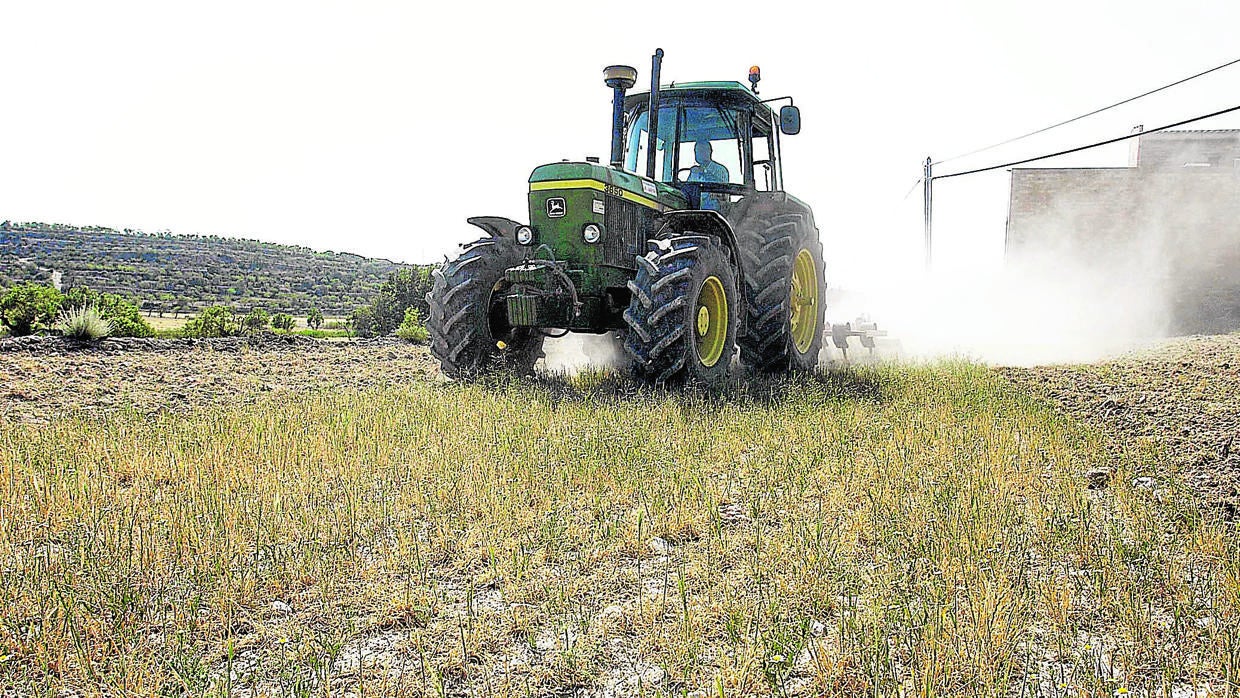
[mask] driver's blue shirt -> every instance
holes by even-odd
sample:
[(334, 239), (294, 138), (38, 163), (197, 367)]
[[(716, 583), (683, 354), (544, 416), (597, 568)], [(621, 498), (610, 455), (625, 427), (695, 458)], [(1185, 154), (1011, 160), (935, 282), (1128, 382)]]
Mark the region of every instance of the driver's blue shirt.
[(725, 166), (710, 159), (705, 165), (695, 165), (691, 168), (687, 181), (692, 182), (725, 183), (729, 181), (729, 172)]
[[(730, 179), (729, 171), (725, 166), (710, 159), (703, 165), (699, 164), (691, 167), (687, 182), (719, 183), (727, 183)], [(720, 210), (722, 201), (719, 194), (703, 192), (701, 196), (700, 205), (702, 209), (713, 210)]]

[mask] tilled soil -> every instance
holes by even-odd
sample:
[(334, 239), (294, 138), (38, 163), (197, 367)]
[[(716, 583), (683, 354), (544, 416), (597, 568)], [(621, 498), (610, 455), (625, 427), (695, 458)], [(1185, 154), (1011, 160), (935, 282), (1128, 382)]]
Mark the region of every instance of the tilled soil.
[(225, 405), (251, 401), (269, 392), (391, 386), (434, 377), (438, 368), (426, 348), (396, 340), (330, 342), (308, 338), (272, 336), (200, 340), (110, 339), (87, 346), (54, 337), (34, 337), (0, 340), (0, 419), (40, 424), (67, 412), (131, 409), (150, 414), (207, 405)]
[(1218, 508), (1226, 518), (1235, 519), (1240, 505), (1240, 333), (1220, 336), (1180, 338), (1100, 364), (999, 369), (1018, 386), (1049, 399), (1070, 415), (1101, 430), (1109, 439), (1112, 449), (1123, 450), (1145, 439), (1163, 448), (1171, 464), (1182, 472), (1199, 495), (1205, 508)]

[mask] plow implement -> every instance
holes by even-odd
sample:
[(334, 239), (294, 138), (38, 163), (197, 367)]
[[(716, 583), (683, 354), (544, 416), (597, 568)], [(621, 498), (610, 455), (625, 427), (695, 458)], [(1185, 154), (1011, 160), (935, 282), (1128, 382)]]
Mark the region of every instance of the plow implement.
[(850, 322), (840, 323), (829, 323), (825, 333), (830, 338), (830, 345), (824, 348), (829, 364), (846, 365), (898, 360), (903, 352), (899, 340), (889, 337), (888, 332), (880, 329), (877, 324), (868, 318), (863, 316)]

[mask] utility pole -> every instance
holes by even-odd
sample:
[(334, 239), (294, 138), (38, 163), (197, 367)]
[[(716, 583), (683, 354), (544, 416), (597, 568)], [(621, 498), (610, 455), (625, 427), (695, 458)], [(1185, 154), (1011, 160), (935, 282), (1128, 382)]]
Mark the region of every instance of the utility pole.
[(928, 272), (931, 268), (932, 254), (932, 205), (933, 193), (932, 184), (933, 180), (932, 169), (932, 159), (928, 156), (924, 163), (923, 183), (924, 197), (924, 245), (925, 267)]

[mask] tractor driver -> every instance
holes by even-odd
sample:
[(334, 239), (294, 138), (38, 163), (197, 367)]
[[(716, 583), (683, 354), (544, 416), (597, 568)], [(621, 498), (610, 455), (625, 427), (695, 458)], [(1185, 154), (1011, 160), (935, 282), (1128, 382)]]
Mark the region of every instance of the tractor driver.
[[(695, 143), (694, 150), (696, 165), (691, 168), (687, 180), (689, 182), (718, 183), (728, 183), (730, 176), (726, 166), (712, 160), (713, 150), (711, 142), (707, 140), (700, 140)], [(701, 204), (702, 209), (719, 210), (721, 202), (720, 197), (713, 193), (703, 193)]]

